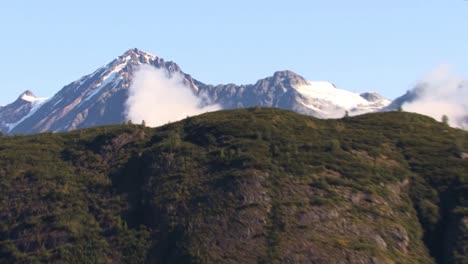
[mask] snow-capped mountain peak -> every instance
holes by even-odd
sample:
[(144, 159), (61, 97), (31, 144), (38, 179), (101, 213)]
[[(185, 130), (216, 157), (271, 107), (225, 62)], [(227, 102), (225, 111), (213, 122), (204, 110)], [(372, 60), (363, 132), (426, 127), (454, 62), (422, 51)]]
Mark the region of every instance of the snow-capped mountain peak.
[(107, 74), (112, 74), (112, 73), (120, 71), (126, 67), (137, 65), (146, 64), (152, 64), (158, 57), (148, 53), (142, 51), (135, 48), (136, 49), (130, 49), (110, 63), (103, 68), (110, 72)]
[(123, 59), (125, 61), (132, 61), (138, 64), (138, 63), (149, 64), (157, 58), (157, 57), (149, 53), (140, 50), (136, 48), (135, 48), (127, 50), (124, 54), (122, 54), (119, 58), (119, 59)]
[(8, 133), (15, 127), (27, 118), (36, 112), (47, 100), (47, 98), (37, 98), (31, 91), (27, 90), (20, 95), (17, 100), (10, 104), (0, 108), (0, 132), (4, 132)]
[(68, 89), (72, 89), (74, 94), (79, 93), (79, 96), (75, 102), (79, 106), (85, 104), (95, 97), (99, 99), (104, 95), (105, 91), (111, 91), (115, 88), (121, 86), (127, 89), (130, 82), (130, 78), (139, 65), (146, 64), (153, 64), (157, 62), (161, 63), (163, 60), (149, 53), (134, 48), (128, 50), (108, 64), (100, 68), (91, 74), (83, 77), (71, 84), (70, 84)]

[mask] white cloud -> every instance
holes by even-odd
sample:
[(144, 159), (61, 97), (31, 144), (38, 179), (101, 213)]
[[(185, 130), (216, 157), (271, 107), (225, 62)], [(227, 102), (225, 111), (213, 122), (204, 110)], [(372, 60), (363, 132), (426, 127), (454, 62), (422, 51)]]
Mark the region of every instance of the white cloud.
[(126, 104), (126, 111), (127, 119), (135, 123), (141, 123), (143, 119), (148, 126), (155, 127), (171, 122), (180, 120), (188, 116), (198, 115), (202, 113), (222, 109), (217, 105), (213, 105), (205, 107), (201, 107), (201, 101), (183, 82), (183, 76), (179, 73), (174, 73), (170, 78), (165, 69), (157, 69), (151, 66), (146, 65), (142, 65), (134, 74), (133, 80), (129, 88), (129, 95)]
[(447, 115), (451, 126), (468, 129), (468, 83), (462, 78), (453, 72), (450, 66), (446, 65), (441, 65), (431, 72), (421, 83), (422, 88), (417, 90), (418, 96), (415, 101), (403, 105), (403, 110), (410, 112), (414, 112), (430, 116), (440, 121), (443, 115)]

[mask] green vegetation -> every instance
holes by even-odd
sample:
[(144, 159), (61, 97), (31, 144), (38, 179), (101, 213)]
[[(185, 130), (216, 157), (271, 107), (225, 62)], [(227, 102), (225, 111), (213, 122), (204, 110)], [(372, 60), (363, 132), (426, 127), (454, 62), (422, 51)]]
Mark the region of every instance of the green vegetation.
[(47, 133), (31, 136), (0, 136), (0, 263), (232, 263), (337, 262), (345, 259), (350, 262), (369, 263), (375, 261), (401, 263), (466, 263), (468, 259), (465, 255), (468, 239), (464, 223), (468, 217), (468, 158), (468, 132), (451, 128), (428, 117), (402, 112), (378, 113), (333, 120), (321, 120), (282, 110), (257, 108), (214, 112), (190, 118), (154, 129), (132, 124), (95, 128), (60, 134)]

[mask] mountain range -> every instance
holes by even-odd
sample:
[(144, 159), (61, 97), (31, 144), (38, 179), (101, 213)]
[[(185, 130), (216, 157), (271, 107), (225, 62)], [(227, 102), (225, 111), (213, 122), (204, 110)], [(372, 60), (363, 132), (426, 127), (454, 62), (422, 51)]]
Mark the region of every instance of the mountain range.
[(310, 81), (291, 71), (276, 71), (273, 76), (258, 80), (255, 84), (241, 85), (232, 84), (214, 85), (206, 84), (193, 78), (188, 74), (184, 73), (176, 63), (168, 61), (137, 49), (130, 49), (113, 61), (89, 74), (65, 86), (51, 98), (36, 98), (31, 91), (27, 91), (20, 95), (16, 101), (0, 108), (0, 132), (7, 134), (28, 134), (44, 132), (58, 132), (111, 124), (118, 124), (127, 121), (125, 103), (128, 97), (128, 90), (132, 82), (136, 70), (142, 65), (150, 65), (158, 69), (166, 69), (168, 76), (177, 73), (183, 76), (182, 82), (197, 96), (202, 99), (204, 105), (216, 104), (225, 109), (247, 108), (256, 106), (281, 108), (321, 118), (338, 118), (343, 116), (347, 113), (353, 115), (384, 110), (393, 110), (403, 103), (404, 97), (398, 99), (393, 102), (376, 93), (368, 93), (358, 94), (337, 88), (333, 83), (326, 82)]

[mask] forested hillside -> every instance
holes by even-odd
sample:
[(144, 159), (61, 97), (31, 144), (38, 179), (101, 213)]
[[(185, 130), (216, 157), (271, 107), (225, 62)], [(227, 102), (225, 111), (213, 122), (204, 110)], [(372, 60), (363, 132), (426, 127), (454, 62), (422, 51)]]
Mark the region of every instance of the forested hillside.
[(284, 110), (255, 108), (214, 112), (190, 118), (157, 128), (147, 128), (140, 125), (110, 126), (56, 134), (48, 133), (29, 136), (0, 136), (0, 263), (468, 263), (468, 132), (451, 128), (426, 116), (400, 112), (377, 113), (335, 120), (321, 120)]

